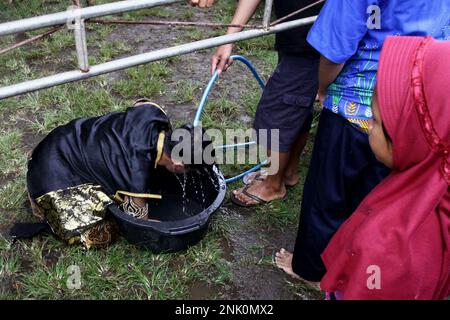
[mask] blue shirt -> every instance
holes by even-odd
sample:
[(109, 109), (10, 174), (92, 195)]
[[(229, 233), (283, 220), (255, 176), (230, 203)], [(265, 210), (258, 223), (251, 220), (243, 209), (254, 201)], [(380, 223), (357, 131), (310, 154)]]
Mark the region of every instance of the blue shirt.
[(424, 36), (430, 35), (437, 39), (450, 40), (450, 0), (327, 0), (317, 20), (309, 32), (307, 40), (315, 49), (328, 59), (338, 64), (345, 63), (344, 69), (333, 83), (329, 86), (324, 103), (324, 107), (344, 117), (364, 131), (368, 129), (368, 120), (372, 118), (371, 103), (372, 94), (376, 83), (376, 74), (382, 46), (386, 37), (395, 35)]

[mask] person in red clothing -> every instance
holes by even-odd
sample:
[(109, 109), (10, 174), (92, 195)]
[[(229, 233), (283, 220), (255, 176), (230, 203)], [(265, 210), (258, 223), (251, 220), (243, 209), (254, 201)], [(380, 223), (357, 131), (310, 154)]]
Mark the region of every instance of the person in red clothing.
[(339, 229), (321, 256), (327, 271), (321, 282), (321, 289), (335, 294), (337, 299), (443, 299), (450, 295), (450, 122), (450, 101), (445, 91), (450, 87), (450, 41), (435, 41), (430, 37), (389, 37), (386, 41), (381, 54), (377, 85), (372, 105), (374, 118), (369, 125), (369, 143), (379, 161), (392, 168), (392, 173), (368, 195), (352, 215)]

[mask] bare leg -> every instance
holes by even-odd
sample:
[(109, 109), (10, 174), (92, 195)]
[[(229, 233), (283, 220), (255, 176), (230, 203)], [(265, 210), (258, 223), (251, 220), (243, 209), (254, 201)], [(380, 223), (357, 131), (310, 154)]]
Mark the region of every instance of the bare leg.
[[(302, 132), (297, 139), (292, 147), (291, 151), (289, 153), (289, 159), (286, 167), (284, 171), (284, 182), (285, 186), (292, 186), (296, 185), (299, 181), (298, 165), (300, 160), (300, 157), (308, 140), (309, 136), (309, 132)], [(248, 183), (252, 183), (255, 179), (257, 175), (260, 175), (258, 179), (262, 180), (267, 178), (267, 174), (262, 174), (261, 170), (253, 173), (248, 176)]]
[(289, 160), (284, 176), (284, 182), (286, 186), (292, 186), (296, 185), (299, 181), (298, 164), (299, 166), (300, 157), (308, 140), (309, 136), (309, 132), (302, 132), (297, 139), (294, 144), (291, 150)]

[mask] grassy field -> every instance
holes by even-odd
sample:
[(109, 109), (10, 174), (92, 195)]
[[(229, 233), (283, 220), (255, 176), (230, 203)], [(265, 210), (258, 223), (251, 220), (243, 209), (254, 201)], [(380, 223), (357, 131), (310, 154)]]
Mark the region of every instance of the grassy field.
[[(300, 185), (290, 190), (285, 201), (279, 201), (251, 210), (238, 210), (227, 201), (214, 217), (207, 235), (201, 243), (181, 253), (156, 255), (129, 245), (125, 240), (118, 241), (107, 249), (86, 251), (79, 247), (68, 247), (52, 236), (41, 236), (29, 241), (14, 242), (6, 235), (10, 226), (16, 221), (33, 221), (27, 200), (25, 180), (27, 155), (45, 135), (55, 127), (78, 117), (94, 116), (125, 109), (138, 97), (147, 97), (165, 106), (175, 125), (191, 120), (202, 91), (209, 77), (209, 62), (212, 50), (169, 59), (90, 79), (0, 101), (0, 299), (172, 299), (235, 298), (302, 299), (321, 298), (319, 293), (299, 282), (293, 281), (274, 268), (271, 257), (275, 249), (282, 245), (292, 246), (296, 231), (302, 189)], [(112, 59), (222, 34), (223, 30), (189, 28), (134, 26), (111, 26), (88, 24), (88, 47), (91, 64), (101, 63)], [(77, 68), (73, 37), (69, 30), (62, 30), (43, 40), (0, 56), (0, 87), (22, 81)], [(206, 108), (203, 126), (215, 128), (249, 128), (260, 94), (257, 84), (242, 66), (236, 65), (221, 78)], [(183, 4), (138, 11), (121, 15), (122, 19), (167, 19), (172, 20), (229, 22), (234, 9), (235, 1), (219, 1), (215, 9), (205, 10), (195, 9)], [(0, 22), (64, 10), (72, 1), (30, 0), (17, 0), (12, 5), (0, 1)], [(266, 78), (276, 64), (277, 55), (273, 50), (273, 36), (238, 43), (235, 51), (250, 58)], [(68, 289), (67, 284), (68, 275), (67, 268), (72, 265), (80, 266), (82, 286), (79, 290)], [(1, 48), (43, 31), (37, 31), (0, 38)], [(312, 149), (309, 142), (299, 167), (304, 178)], [(244, 167), (226, 165), (221, 168), (226, 175), (240, 173)], [(272, 286), (265, 295), (260, 293), (267, 285)], [(106, 0), (95, 0), (95, 4), (111, 2)]]

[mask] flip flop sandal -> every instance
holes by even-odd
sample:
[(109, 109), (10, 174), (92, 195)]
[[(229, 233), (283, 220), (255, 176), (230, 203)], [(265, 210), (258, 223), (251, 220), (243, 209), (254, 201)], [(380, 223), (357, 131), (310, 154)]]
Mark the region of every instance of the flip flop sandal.
[(257, 172), (255, 176), (250, 182), (251, 176), (256, 172), (249, 173), (242, 178), (243, 183), (246, 185), (248, 185), (254, 182), (255, 181), (264, 181), (267, 176), (267, 174), (264, 174), (261, 169), (258, 173)]
[(255, 195), (251, 194), (247, 191), (251, 184), (250, 184), (243, 188), (242, 193), (243, 194), (249, 198), (257, 202), (258, 203), (252, 204), (248, 204), (242, 201), (238, 198), (232, 193), (230, 199), (231, 197), (231, 201), (235, 204), (242, 207), (251, 207), (259, 205), (268, 203), (270, 201), (266, 201), (262, 199)]

